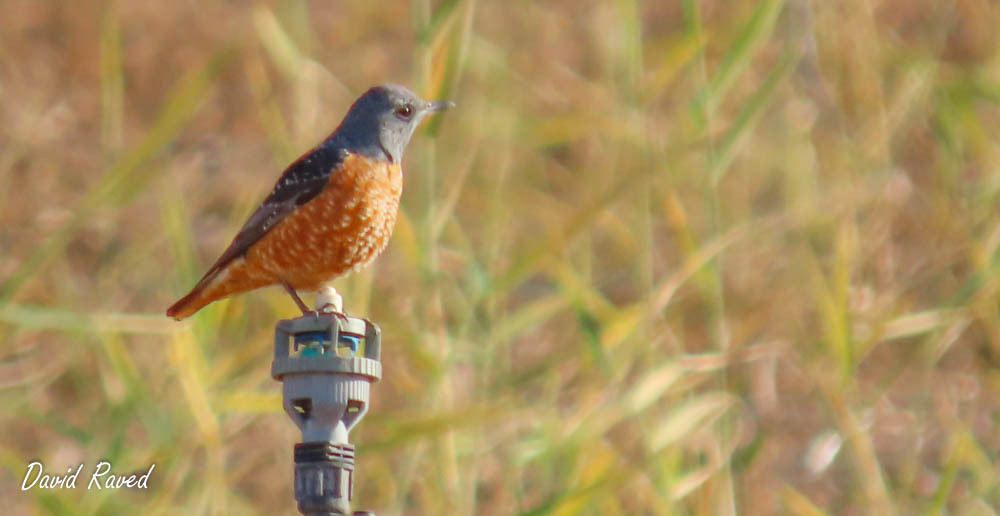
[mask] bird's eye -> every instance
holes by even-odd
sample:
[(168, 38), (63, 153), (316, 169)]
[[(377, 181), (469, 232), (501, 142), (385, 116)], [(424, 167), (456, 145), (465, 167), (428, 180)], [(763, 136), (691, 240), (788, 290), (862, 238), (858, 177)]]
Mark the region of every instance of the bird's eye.
[(412, 104), (405, 104), (395, 109), (395, 112), (400, 118), (405, 119), (409, 119), (413, 114), (414, 110)]

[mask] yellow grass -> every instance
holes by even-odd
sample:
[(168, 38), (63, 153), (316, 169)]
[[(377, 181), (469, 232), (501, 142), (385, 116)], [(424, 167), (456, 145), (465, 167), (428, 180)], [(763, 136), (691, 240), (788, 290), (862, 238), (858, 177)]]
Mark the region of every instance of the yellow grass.
[[(463, 0), (396, 2), (52, 2), (16, 0), (0, 3), (0, 488), (5, 514), (204, 514), (294, 514), (291, 449), (299, 434), (280, 409), (280, 387), (269, 375), (273, 323), (296, 312), (281, 289), (269, 289), (215, 304), (180, 324), (161, 314), (215, 259), (288, 162), (327, 136), (359, 93), (377, 82), (401, 82), (429, 98), (452, 98), (459, 107), (422, 127), (407, 152), (403, 210), (390, 248), (369, 271), (336, 282), (351, 312), (372, 318), (383, 327), (384, 379), (373, 388), (373, 409), (351, 435), (358, 448), (356, 505), (384, 515), (538, 515), (997, 514), (1000, 446), (1000, 209), (1000, 62), (996, 56), (999, 7), (987, 0), (816, 0), (510, 2)], [(156, 467), (148, 491), (19, 490), (28, 463), (37, 458), (53, 471), (109, 459), (122, 472)]]

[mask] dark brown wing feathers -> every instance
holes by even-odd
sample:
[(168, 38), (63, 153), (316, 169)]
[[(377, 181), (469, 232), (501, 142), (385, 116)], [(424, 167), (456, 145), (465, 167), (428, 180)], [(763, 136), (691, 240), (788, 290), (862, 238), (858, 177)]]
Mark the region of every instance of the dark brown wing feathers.
[(268, 196), (242, 227), (232, 242), (215, 263), (198, 282), (191, 292), (179, 300), (167, 310), (167, 315), (174, 316), (206, 285), (233, 260), (244, 255), (251, 246), (298, 207), (306, 203), (321, 193), (329, 180), (330, 174), (337, 170), (344, 161), (346, 154), (342, 149), (332, 149), (322, 145), (305, 154), (289, 166), (281, 176)]

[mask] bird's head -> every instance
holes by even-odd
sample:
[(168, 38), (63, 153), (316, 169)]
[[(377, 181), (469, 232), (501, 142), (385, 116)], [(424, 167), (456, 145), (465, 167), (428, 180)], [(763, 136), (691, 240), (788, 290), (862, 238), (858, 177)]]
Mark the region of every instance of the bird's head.
[(449, 101), (425, 101), (407, 88), (393, 84), (386, 84), (371, 88), (359, 97), (352, 106), (340, 126), (331, 138), (350, 149), (372, 156), (384, 157), (397, 164), (401, 162), (403, 152), (418, 125), (427, 115), (447, 109), (455, 104)]

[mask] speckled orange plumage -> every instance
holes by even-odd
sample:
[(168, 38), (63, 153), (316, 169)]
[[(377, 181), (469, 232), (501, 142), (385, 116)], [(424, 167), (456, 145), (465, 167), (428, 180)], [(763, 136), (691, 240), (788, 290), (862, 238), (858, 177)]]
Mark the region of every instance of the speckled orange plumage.
[(190, 292), (167, 309), (165, 314), (180, 321), (215, 300), (268, 285), (282, 284), (303, 312), (308, 312), (309, 308), (295, 290), (317, 289), (338, 275), (367, 265), (386, 247), (395, 223), (402, 189), (402, 172), (400, 166), (405, 148), (421, 121), (427, 116), (455, 106), (450, 101), (426, 101), (401, 85), (385, 84), (368, 89), (354, 102), (338, 127), (323, 141), (287, 167), (263, 202), (250, 216), (231, 243)]
[(249, 247), (243, 256), (235, 258), (211, 277), (207, 277), (168, 314), (178, 319), (186, 317), (214, 300), (285, 281), (298, 290), (314, 290), (343, 273), (366, 266), (385, 249), (396, 221), (402, 186), (402, 172), (399, 165), (349, 152), (318, 195), (289, 214)]

